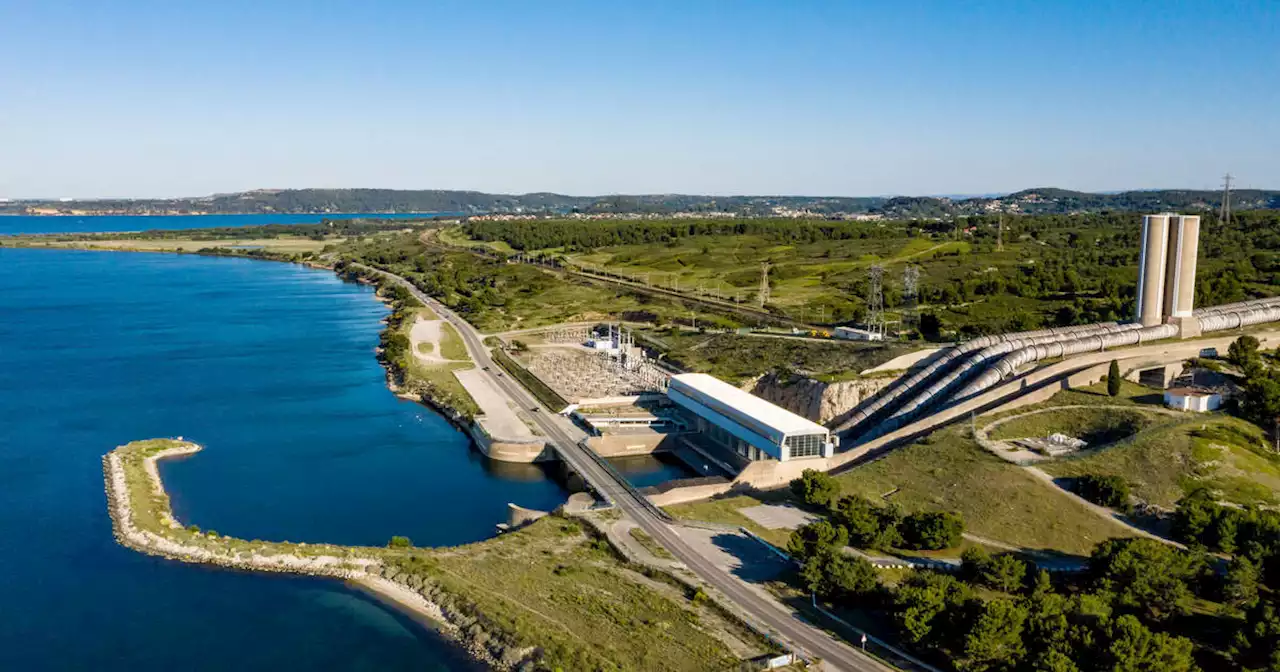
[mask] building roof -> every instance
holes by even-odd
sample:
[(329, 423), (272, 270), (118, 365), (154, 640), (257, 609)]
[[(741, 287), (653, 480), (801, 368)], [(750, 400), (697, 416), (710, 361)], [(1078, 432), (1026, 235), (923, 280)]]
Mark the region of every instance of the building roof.
[(1191, 397), (1211, 396), (1220, 393), (1210, 389), (1189, 387), (1167, 388), (1166, 393), (1174, 396)]
[(697, 373), (689, 373), (672, 376), (671, 381), (682, 383), (690, 388), (746, 415), (782, 434), (802, 434), (827, 433), (826, 428), (805, 418), (707, 374)]

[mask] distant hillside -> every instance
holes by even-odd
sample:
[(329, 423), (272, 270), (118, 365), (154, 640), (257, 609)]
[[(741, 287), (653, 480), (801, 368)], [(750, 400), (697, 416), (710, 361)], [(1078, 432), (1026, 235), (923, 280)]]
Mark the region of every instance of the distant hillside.
[[(989, 213), (1062, 214), (1109, 211), (1212, 210), (1220, 207), (1221, 193), (1212, 191), (1164, 190), (1097, 194), (1050, 188), (1024, 190), (1007, 196), (965, 198), (911, 197), (711, 196), (668, 194), (646, 195), (574, 196), (549, 193), (511, 195), (449, 190), (329, 189), (260, 190), (195, 198), (167, 199), (56, 201), (32, 200), (0, 203), (0, 214), (258, 214), (281, 213), (510, 213), (565, 214), (650, 213), (654, 214), (723, 212), (747, 216), (881, 216), (887, 218), (945, 219), (958, 216)], [(1280, 191), (1240, 190), (1231, 194), (1234, 209), (1280, 208)]]

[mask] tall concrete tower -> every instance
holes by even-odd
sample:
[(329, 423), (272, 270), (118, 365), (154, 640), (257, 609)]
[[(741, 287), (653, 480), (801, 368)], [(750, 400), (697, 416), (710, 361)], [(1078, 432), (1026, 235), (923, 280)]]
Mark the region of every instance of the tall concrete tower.
[(1160, 324), (1163, 319), (1164, 292), (1166, 283), (1165, 272), (1168, 250), (1169, 214), (1144, 215), (1141, 234), (1142, 242), (1139, 267), (1139, 278), (1137, 292), (1136, 319), (1144, 326), (1154, 326)]
[(1164, 315), (1169, 318), (1191, 318), (1193, 310), (1197, 260), (1200, 217), (1193, 215), (1171, 215), (1169, 221), (1169, 237), (1166, 266), (1166, 279), (1164, 291)]

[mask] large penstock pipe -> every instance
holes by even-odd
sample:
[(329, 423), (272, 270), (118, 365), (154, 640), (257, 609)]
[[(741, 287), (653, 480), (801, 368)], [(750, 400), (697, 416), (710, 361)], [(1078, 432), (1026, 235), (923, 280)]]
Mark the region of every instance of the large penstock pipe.
[(954, 366), (972, 353), (995, 345), (1020, 339), (1053, 336), (1063, 337), (1085, 330), (1095, 328), (1099, 325), (1080, 325), (1071, 327), (1036, 330), (976, 338), (951, 348), (924, 368), (911, 375), (902, 377), (881, 392), (879, 396), (836, 428), (837, 432), (846, 433), (882, 413), (890, 410), (909, 393)]
[[(1019, 368), (1046, 358), (1101, 351), (1113, 347), (1125, 347), (1178, 336), (1178, 326), (1171, 324), (1163, 324), (1120, 333), (1092, 336), (1045, 346), (1031, 346), (1011, 352), (963, 389), (954, 399), (954, 403), (976, 395), (1014, 375)], [(1241, 328), (1257, 324), (1280, 321), (1280, 302), (1273, 298), (1237, 304), (1233, 310), (1219, 312), (1222, 307), (1207, 310), (1202, 314), (1196, 314), (1202, 334)]]

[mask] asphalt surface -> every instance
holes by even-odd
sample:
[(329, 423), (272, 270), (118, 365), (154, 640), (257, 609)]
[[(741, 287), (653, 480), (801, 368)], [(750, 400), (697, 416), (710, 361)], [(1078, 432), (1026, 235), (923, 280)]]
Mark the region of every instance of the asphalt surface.
[[(561, 456), (599, 495), (617, 506), (699, 577), (717, 590), (758, 626), (771, 630), (781, 642), (803, 656), (821, 658), (829, 670), (868, 671), (881, 672), (894, 669), (835, 639), (823, 631), (801, 620), (774, 601), (765, 598), (702, 555), (682, 539), (677, 531), (667, 524), (663, 513), (612, 472), (603, 460), (579, 443), (587, 435), (567, 419), (545, 409), (529, 414)], [(492, 384), (527, 410), (541, 406), (526, 390), (508, 376), (494, 375), (498, 370), (476, 329), (449, 309), (423, 293), (404, 278), (359, 264), (352, 264), (386, 275), (411, 291), (413, 295), (453, 325), (463, 339), (472, 358), (490, 378)]]

